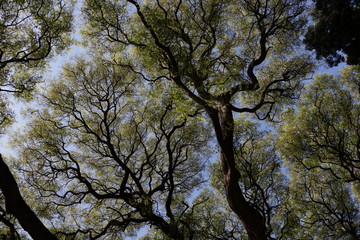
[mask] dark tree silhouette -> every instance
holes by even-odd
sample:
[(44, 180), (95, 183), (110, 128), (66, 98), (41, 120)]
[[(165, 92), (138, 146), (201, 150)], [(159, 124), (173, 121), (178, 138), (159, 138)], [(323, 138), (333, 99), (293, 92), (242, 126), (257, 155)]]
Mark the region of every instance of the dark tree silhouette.
[[(346, 64), (355, 65), (360, 63), (360, 0), (313, 0), (315, 3), (313, 14), (315, 24), (309, 28), (304, 41), (308, 48), (315, 50), (318, 58), (325, 58), (326, 62), (331, 66), (335, 66), (342, 62), (346, 61)], [(347, 56), (345, 60), (344, 54)]]

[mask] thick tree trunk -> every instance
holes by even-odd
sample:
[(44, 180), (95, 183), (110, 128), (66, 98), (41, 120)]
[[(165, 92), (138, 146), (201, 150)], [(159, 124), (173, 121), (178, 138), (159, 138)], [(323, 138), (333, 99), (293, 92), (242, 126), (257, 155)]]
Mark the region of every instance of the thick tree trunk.
[(23, 229), (27, 231), (34, 240), (55, 240), (57, 239), (43, 224), (36, 215), (25, 202), (20, 193), (17, 183), (10, 170), (6, 164), (3, 160), (0, 154), (0, 188), (5, 198), (6, 210), (9, 214), (13, 214), (19, 222), (23, 228)]
[(225, 106), (221, 106), (215, 111), (208, 112), (212, 121), (215, 131), (217, 140), (221, 149), (221, 161), (227, 200), (230, 207), (237, 215), (244, 225), (250, 240), (266, 240), (266, 231), (265, 218), (252, 206), (245, 199), (238, 181), (240, 176), (235, 163), (234, 149), (233, 145), (234, 121), (231, 109)]

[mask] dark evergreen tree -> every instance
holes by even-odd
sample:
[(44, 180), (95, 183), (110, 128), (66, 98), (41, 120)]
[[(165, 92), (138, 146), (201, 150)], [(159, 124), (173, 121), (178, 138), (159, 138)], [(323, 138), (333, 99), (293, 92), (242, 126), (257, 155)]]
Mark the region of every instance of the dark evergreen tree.
[(308, 48), (315, 50), (318, 58), (325, 58), (326, 62), (331, 66), (335, 66), (341, 62), (346, 61), (347, 64), (356, 65), (360, 63), (360, 0), (314, 0), (315, 4), (313, 11), (314, 25), (310, 26), (306, 35), (304, 41)]

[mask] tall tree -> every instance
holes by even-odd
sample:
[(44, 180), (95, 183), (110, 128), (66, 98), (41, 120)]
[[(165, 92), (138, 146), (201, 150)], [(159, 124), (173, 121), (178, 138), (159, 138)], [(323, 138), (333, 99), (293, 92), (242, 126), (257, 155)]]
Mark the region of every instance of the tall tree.
[[(72, 12), (71, 5), (65, 5), (64, 1), (60, 1), (42, 0), (38, 1), (26, 0), (22, 1), (12, 0), (7, 1), (0, 1), (0, 113), (0, 125), (1, 131), (11, 121), (12, 113), (5, 98), (4, 93), (12, 93), (16, 96), (28, 97), (28, 92), (32, 90), (39, 77), (35, 70), (41, 68), (45, 63), (45, 59), (53, 54), (54, 50), (59, 51), (65, 48), (69, 39), (68, 34), (71, 29)], [(13, 214), (19, 221), (25, 230), (36, 239), (54, 239), (54, 238), (32, 211), (25, 202), (21, 195), (17, 184), (10, 170), (3, 159), (0, 154), (0, 188), (5, 200), (5, 206), (1, 206), (1, 221), (10, 228), (11, 236), (15, 237), (14, 226), (7, 214)]]
[(317, 76), (312, 84), (308, 86), (305, 94), (299, 105), (299, 109), (291, 111), (286, 115), (286, 124), (281, 129), (280, 149), (291, 170), (291, 183), (293, 202), (299, 218), (303, 223), (303, 227), (308, 228), (308, 237), (318, 234), (324, 238), (359, 239), (360, 235), (360, 229), (359, 222), (360, 218), (359, 205), (360, 181), (359, 177), (360, 171), (360, 163), (359, 154), (360, 150), (359, 93), (359, 66), (344, 68), (340, 78), (325, 74)]
[[(288, 196), (288, 184), (284, 175), (281, 171), (282, 161), (277, 152), (274, 142), (275, 136), (269, 132), (264, 130), (257, 124), (244, 118), (239, 118), (235, 120), (236, 126), (234, 133), (234, 143), (236, 166), (240, 173), (239, 183), (243, 191), (245, 200), (264, 216), (266, 226), (269, 232), (268, 239), (280, 239), (284, 237), (284, 231), (292, 227), (287, 225), (288, 218), (286, 215), (287, 210), (286, 203)], [(224, 195), (224, 188), (222, 179), (223, 177), (219, 167), (220, 164), (216, 161), (211, 168), (212, 178), (212, 183), (214, 188)]]
[[(24, 200), (19, 191), (19, 188), (11, 172), (8, 167), (5, 163), (0, 154), (0, 167), (1, 171), (0, 184), (1, 191), (5, 198), (6, 214), (13, 214), (17, 219), (21, 225), (30, 235), (34, 239), (47, 239), (51, 240), (56, 238), (43, 224), (36, 215), (30, 208)], [(14, 238), (14, 227), (12, 223), (3, 218), (4, 223), (9, 226)]]
[[(344, 182), (352, 182), (355, 184), (360, 181), (360, 167), (359, 154), (360, 138), (359, 134), (360, 130), (359, 115), (360, 117), (359, 94), (359, 67), (345, 68), (340, 78), (330, 75), (320, 75), (316, 77), (314, 82), (309, 86), (300, 103), (300, 108), (296, 111), (290, 111), (286, 118), (288, 122), (283, 128), (281, 141), (285, 144), (282, 151), (289, 160), (299, 162), (307, 169), (318, 168), (331, 173), (334, 177)], [(355, 189), (360, 193), (359, 185)]]
[[(311, 59), (299, 51), (300, 38), (306, 25), (304, 13), (307, 2), (298, 0), (165, 0), (145, 1), (85, 0), (83, 13), (87, 22), (83, 30), (87, 54), (66, 64), (62, 73), (53, 80), (46, 79), (27, 115), (29, 122), (14, 138), (13, 145), (19, 146), (16, 158), (8, 159), (9, 166), (0, 158), (1, 203), (0, 208), (0, 236), (7, 234), (14, 239), (24, 237), (17, 233), (18, 223), (14, 216), (35, 239), (98, 239), (121, 238), (134, 234), (142, 225), (151, 225), (145, 239), (359, 239), (359, 209), (358, 205), (359, 175), (359, 105), (359, 68), (346, 68), (340, 78), (327, 75), (319, 76), (306, 89), (296, 109), (277, 114), (298, 100), (303, 81), (314, 68)], [(33, 87), (37, 79), (26, 80), (37, 67), (43, 67), (46, 61), (34, 57), (26, 44), (15, 54), (15, 60), (4, 65), (2, 73), (6, 77), (2, 89), (17, 95)], [(37, 10), (24, 15), (30, 3), (20, 8), (18, 17), (27, 16), (20, 24), (37, 17), (45, 8), (47, 1), (36, 1)], [(69, 9), (53, 8), (61, 22)], [(283, 120), (277, 143), (276, 125), (270, 121)], [(4, 111), (2, 126), (6, 124), (11, 115)], [(46, 34), (34, 42), (41, 47)], [(61, 48), (65, 42), (59, 38), (54, 44)], [(18, 169), (17, 182), (11, 173), (12, 169)], [(38, 53), (47, 58), (50, 52), (43, 50)], [(48, 230), (38, 219), (47, 221)], [(39, 20), (24, 26), (34, 26)], [(34, 234), (49, 234), (45, 238)], [(65, 26), (58, 37), (70, 26)], [(215, 152), (220, 154), (215, 162)]]
[[(248, 0), (174, 1), (107, 1), (87, 0), (85, 10), (89, 25), (86, 31), (89, 37), (98, 37), (97, 45), (104, 44), (108, 50), (113, 51), (115, 61), (132, 69), (150, 81), (166, 79), (183, 91), (192, 101), (205, 110), (213, 128), (220, 150), (224, 187), (226, 197), (230, 207), (242, 221), (250, 239), (267, 239), (271, 232), (266, 226), (266, 217), (246, 199), (239, 180), (241, 175), (236, 164), (234, 145), (234, 113), (254, 113), (259, 119), (273, 119), (275, 113), (285, 103), (296, 97), (299, 81), (307, 75), (313, 66), (307, 56), (298, 56), (294, 48), (299, 42), (299, 35), (304, 24), (302, 16), (304, 9), (304, 1), (288, 0), (284, 1), (268, 0)], [(125, 56), (119, 59), (116, 55), (120, 48), (136, 57), (133, 61)]]
[(337, 65), (341, 62), (346, 61), (347, 64), (354, 65), (360, 64), (360, 32), (356, 29), (360, 28), (360, 0), (313, 0), (315, 5), (312, 10), (312, 13), (314, 24), (310, 26), (305, 36), (305, 43), (309, 49), (315, 49), (318, 58), (325, 58), (326, 62), (331, 66)]
[[(184, 218), (193, 210), (187, 198), (203, 181), (201, 174), (206, 159), (207, 145), (207, 130), (202, 121), (198, 121), (198, 110), (191, 108), (184, 112), (177, 109), (183, 104), (169, 98), (160, 99), (152, 97), (152, 94), (133, 72), (126, 68), (120, 67), (106, 60), (92, 59), (88, 56), (88, 60), (79, 59), (76, 64), (69, 64), (65, 69), (60, 81), (54, 82), (40, 101), (44, 106), (30, 124), (29, 133), (17, 141), (25, 147), (22, 156), (24, 160), (17, 166), (24, 175), (33, 194), (38, 191), (42, 200), (42, 205), (38, 205), (39, 212), (47, 212), (50, 218), (60, 218), (61, 222), (58, 227), (58, 236), (70, 236), (81, 238), (85, 235), (92, 239), (114, 236), (119, 238), (122, 231), (129, 234), (143, 223), (151, 224), (161, 230), (170, 239), (193, 239), (194, 231)], [(196, 130), (201, 134), (197, 136), (190, 134)]]

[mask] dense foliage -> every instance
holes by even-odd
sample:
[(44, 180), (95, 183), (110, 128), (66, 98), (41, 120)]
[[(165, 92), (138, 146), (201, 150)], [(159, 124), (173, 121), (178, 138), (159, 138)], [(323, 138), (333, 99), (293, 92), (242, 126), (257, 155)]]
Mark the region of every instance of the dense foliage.
[[(81, 18), (82, 48), (87, 53), (64, 62), (61, 73), (51, 78), (44, 74), (47, 59), (70, 44), (71, 10), (74, 2), (44, 1), (29, 1), (0, 1), (0, 9), (3, 13), (0, 27), (4, 33), (0, 49), (2, 93), (24, 96), (30, 106), (23, 114), (26, 121), (20, 131), (2, 130), (12, 138), (11, 144), (16, 153), (0, 157), (0, 239), (109, 239), (124, 239), (146, 230), (141, 239), (158, 239), (360, 239), (360, 111), (360, 70), (358, 66), (345, 67), (341, 75), (322, 74), (312, 77), (317, 63), (301, 45), (308, 21), (308, 2), (299, 0), (164, 0), (146, 1), (124, 0), (84, 0), (81, 11), (73, 12)], [(1, 127), (9, 126), (11, 115), (3, 100)], [(7, 8), (14, 5), (12, 12)]]
[(315, 6), (312, 12), (314, 24), (309, 28), (304, 41), (308, 48), (315, 50), (318, 58), (325, 58), (326, 61), (330, 66), (337, 65), (341, 62), (346, 61), (347, 64), (354, 65), (360, 64), (360, 31), (357, 30), (360, 28), (360, 0), (312, 0), (315, 2)]

